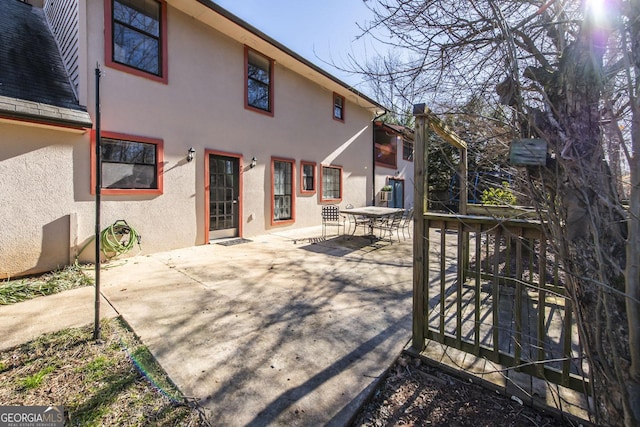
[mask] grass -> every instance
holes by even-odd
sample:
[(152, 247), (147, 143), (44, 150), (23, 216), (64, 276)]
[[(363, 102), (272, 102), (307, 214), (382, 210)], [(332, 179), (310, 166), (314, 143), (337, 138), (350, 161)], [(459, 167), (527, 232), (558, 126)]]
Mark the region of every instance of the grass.
[[(30, 342), (0, 353), (0, 405), (28, 405), (49, 406), (64, 405), (68, 426), (138, 426), (143, 425), (166, 426), (205, 426), (209, 424), (197, 402), (187, 400), (169, 378), (150, 352), (120, 318), (101, 321), (101, 342), (92, 341), (93, 325), (46, 334)], [(33, 298), (93, 284), (92, 280), (84, 275), (78, 265), (66, 268), (36, 277), (0, 281), (0, 305), (12, 304)]]
[(64, 405), (68, 426), (130, 426), (147, 425), (170, 426), (195, 426), (208, 425), (203, 412), (194, 402), (188, 402), (157, 363), (147, 348), (141, 344), (133, 332), (119, 319), (103, 320), (101, 325), (103, 340), (98, 343), (92, 340), (92, 326), (64, 330), (56, 333), (44, 335), (33, 341), (0, 353), (0, 401), (4, 405)]
[(61, 269), (35, 277), (29, 277), (25, 278), (4, 280), (0, 281), (0, 305), (6, 305), (24, 301), (35, 297), (48, 295), (75, 288), (93, 285), (92, 281), (88, 276), (84, 275), (79, 266), (72, 265)]
[(33, 389), (39, 387), (42, 383), (46, 375), (53, 372), (56, 369), (52, 366), (48, 366), (33, 374), (26, 377), (20, 383), (24, 389)]

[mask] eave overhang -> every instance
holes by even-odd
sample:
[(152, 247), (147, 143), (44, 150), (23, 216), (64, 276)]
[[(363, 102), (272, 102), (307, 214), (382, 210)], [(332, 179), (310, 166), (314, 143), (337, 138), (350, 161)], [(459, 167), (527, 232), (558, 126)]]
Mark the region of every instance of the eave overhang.
[(92, 128), (93, 124), (89, 114), (85, 111), (61, 107), (14, 98), (4, 96), (0, 96), (0, 119), (6, 121), (19, 122), (26, 125), (52, 127), (66, 130), (83, 132)]
[(283, 66), (316, 83), (330, 91), (335, 92), (345, 97), (349, 101), (369, 110), (376, 115), (386, 111), (385, 107), (298, 54), (220, 6), (208, 0), (166, 0), (169, 5), (215, 29), (225, 35), (242, 44), (250, 47), (271, 58)]

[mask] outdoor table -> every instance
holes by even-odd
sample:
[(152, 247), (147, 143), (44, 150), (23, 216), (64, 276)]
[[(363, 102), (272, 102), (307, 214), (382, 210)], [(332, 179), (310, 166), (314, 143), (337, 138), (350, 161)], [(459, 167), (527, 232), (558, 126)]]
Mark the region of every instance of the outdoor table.
[(369, 225), (370, 232), (370, 236), (375, 237), (373, 233), (373, 229), (374, 221), (383, 219), (394, 214), (398, 212), (403, 212), (405, 209), (398, 208), (394, 208), (374, 206), (364, 206), (366, 207), (349, 208), (341, 209), (340, 213), (356, 216), (361, 216), (366, 217), (370, 220)]

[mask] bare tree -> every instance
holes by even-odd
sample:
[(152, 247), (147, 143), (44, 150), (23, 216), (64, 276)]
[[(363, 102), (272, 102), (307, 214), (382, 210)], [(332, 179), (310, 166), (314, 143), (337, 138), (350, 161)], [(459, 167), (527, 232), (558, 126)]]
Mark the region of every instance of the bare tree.
[[(526, 171), (530, 196), (536, 204), (566, 270), (567, 289), (577, 313), (581, 338), (590, 362), (595, 401), (595, 421), (608, 425), (638, 425), (640, 421), (640, 130), (640, 102), (637, 96), (640, 84), (640, 0), (507, 0), (503, 1), (413, 0), (365, 0), (376, 17), (361, 29), (367, 35), (389, 45), (398, 53), (390, 57), (381, 57), (373, 68), (353, 61), (351, 68), (374, 79), (385, 79), (397, 92), (412, 87), (409, 96), (422, 95), (426, 101), (444, 111), (455, 111), (472, 99), (481, 99), (495, 106), (502, 105), (507, 111), (501, 119), (522, 137), (543, 137), (549, 145), (549, 158), (546, 167), (530, 167)], [(620, 198), (622, 167), (627, 161), (630, 172), (630, 206), (623, 205)], [(631, 132), (622, 132), (620, 122), (632, 122)]]

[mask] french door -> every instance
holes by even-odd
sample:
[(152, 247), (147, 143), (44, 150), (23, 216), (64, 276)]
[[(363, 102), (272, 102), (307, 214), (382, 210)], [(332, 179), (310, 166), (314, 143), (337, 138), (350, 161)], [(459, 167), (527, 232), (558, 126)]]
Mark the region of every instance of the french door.
[(239, 234), (239, 214), (240, 180), (239, 167), (240, 159), (235, 157), (230, 157), (222, 155), (210, 154), (208, 159), (209, 165), (209, 240), (230, 237), (237, 237)]

